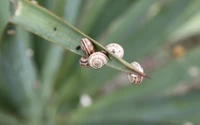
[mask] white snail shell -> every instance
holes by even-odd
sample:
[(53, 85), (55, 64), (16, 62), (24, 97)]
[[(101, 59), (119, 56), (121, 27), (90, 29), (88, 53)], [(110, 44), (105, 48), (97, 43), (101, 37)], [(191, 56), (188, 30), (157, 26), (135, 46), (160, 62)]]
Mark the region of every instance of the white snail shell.
[(88, 56), (95, 52), (95, 49), (92, 43), (89, 39), (85, 38), (84, 38), (82, 39), (81, 40), (81, 50), (86, 53), (87, 57)]
[(106, 48), (117, 56), (121, 58), (123, 58), (124, 54), (124, 50), (121, 45), (114, 43), (110, 43), (112, 44), (108, 44), (106, 47)]
[(84, 67), (89, 67), (89, 65), (88, 58), (86, 57), (81, 57), (79, 61), (80, 65)]
[(99, 69), (100, 68), (108, 62), (108, 58), (104, 53), (100, 52), (96, 52), (92, 54), (91, 54), (88, 59), (89, 64), (92, 68), (97, 69)]
[[(128, 76), (129, 81), (134, 84), (140, 84), (143, 80), (143, 76), (138, 75), (129, 73)], [(141, 67), (139, 63), (135, 62), (130, 63), (138, 70), (141, 72), (144, 72), (142, 67)]]

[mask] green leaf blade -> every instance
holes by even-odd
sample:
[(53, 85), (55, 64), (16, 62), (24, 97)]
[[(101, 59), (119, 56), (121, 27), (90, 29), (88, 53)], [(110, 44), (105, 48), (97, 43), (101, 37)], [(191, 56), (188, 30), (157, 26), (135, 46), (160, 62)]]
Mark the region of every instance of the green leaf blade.
[[(10, 97), (15, 106), (18, 107), (18, 112), (25, 118), (29, 119), (31, 123), (35, 123), (40, 124), (41, 108), (39, 103), (40, 99), (36, 97), (38, 96), (37, 92), (38, 80), (37, 72), (35, 68), (35, 66), (31, 59), (26, 52), (27, 49), (25, 45), (26, 40), (27, 37), (23, 35), (28, 35), (21, 29), (17, 28), (13, 25), (11, 24), (10, 23), (4, 33), (2, 41), (1, 57), (0, 62), (1, 70), (4, 77), (4, 81), (7, 88), (9, 92)], [(10, 35), (7, 31), (11, 30), (15, 33)]]
[(0, 41), (1, 39), (1, 38), (3, 34), (4, 29), (6, 26), (8, 22), (11, 17), (11, 14), (9, 10), (9, 1), (7, 0), (3, 0), (2, 2), (1, 0), (0, 9), (0, 20), (1, 18), (0, 23)]

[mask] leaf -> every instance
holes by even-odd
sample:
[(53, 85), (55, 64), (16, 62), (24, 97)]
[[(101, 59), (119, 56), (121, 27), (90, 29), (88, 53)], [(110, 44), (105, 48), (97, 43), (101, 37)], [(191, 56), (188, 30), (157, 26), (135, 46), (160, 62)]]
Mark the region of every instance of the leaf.
[[(200, 4), (200, 0), (194, 0), (190, 1), (186, 0), (179, 0), (167, 2), (167, 3), (163, 5), (162, 1), (156, 1), (150, 0), (147, 2), (144, 0), (142, 1), (138, 1), (138, 3), (136, 3), (137, 7), (134, 12), (134, 8), (130, 9), (130, 11), (123, 17), (125, 18), (119, 18), (119, 20), (114, 23), (113, 24), (107, 31), (109, 34), (106, 35), (102, 41), (105, 41), (105, 44), (109, 43), (113, 41), (114, 41), (122, 45), (123, 45), (126, 55), (123, 57), (129, 61), (133, 61), (132, 56), (136, 61), (145, 56), (148, 56), (149, 52), (152, 52), (154, 49), (159, 47), (166, 43), (174, 31), (182, 26), (190, 19), (200, 12), (198, 4)], [(145, 17), (146, 16), (150, 15), (151, 10), (153, 6), (153, 5), (157, 7), (158, 11), (156, 15), (150, 18), (150, 17), (145, 20), (141, 22)], [(145, 9), (141, 8), (145, 7)], [(138, 10), (142, 10), (141, 12)]]
[(78, 27), (84, 32), (87, 34), (91, 31), (92, 27), (96, 26), (95, 25), (96, 20), (97, 22), (98, 17), (108, 4), (111, 0), (107, 0), (93, 1), (87, 0), (84, 5), (85, 5), (83, 9), (83, 11), (80, 19), (80, 23)]
[[(24, 41), (26, 37), (22, 37), (23, 31), (20, 29), (15, 29), (14, 25), (9, 25), (7, 30), (5, 31), (4, 36), (2, 41), (3, 41), (1, 52), (1, 58), (0, 62), (2, 69), (2, 73), (4, 76), (5, 82), (9, 91), (9, 93), (13, 103), (15, 103), (15, 105), (19, 107), (18, 111), (19, 110), (23, 116), (32, 120), (32, 123), (38, 123), (38, 119), (37, 118), (41, 116), (39, 114), (41, 110), (38, 103), (39, 101), (36, 97), (37, 95), (35, 86), (36, 87), (38, 83), (38, 81), (35, 68), (34, 67), (33, 63), (29, 57), (26, 54), (25, 42)], [(14, 34), (8, 34), (9, 30), (13, 30)]]
[(129, 72), (133, 73), (135, 72), (143, 76), (148, 77), (145, 74), (138, 71), (130, 64), (125, 61), (124, 60), (117, 57), (111, 52), (110, 52), (104, 47), (84, 34), (79, 31), (75, 28), (69, 24), (63, 21), (51, 13), (44, 9), (36, 5), (35, 5), (23, 0), (22, 0), (18, 2), (18, 8), (15, 13), (14, 17), (12, 18), (11, 22), (20, 26), (24, 28), (29, 31), (33, 32), (35, 34), (39, 35), (45, 39), (61, 46), (70, 51), (85, 57), (85, 54), (80, 50), (76, 50), (76, 47), (79, 46), (80, 42), (79, 42), (81, 38), (86, 37), (90, 39), (98, 51), (104, 50), (108, 52), (110, 60), (107, 64), (107, 66), (109, 66), (118, 70), (125, 72)]
[(170, 37), (170, 40), (168, 40), (172, 42), (184, 39), (191, 36), (196, 35), (200, 33), (200, 29), (197, 27), (200, 27), (200, 22), (197, 20), (200, 20), (200, 12), (198, 13), (193, 17), (184, 25), (178, 29), (173, 32)]
[[(6, 85), (4, 83), (0, 83), (0, 101), (1, 99), (0, 104), (0, 109), (2, 109), (6, 112), (12, 113), (12, 115), (18, 115), (19, 117), (19, 112), (17, 112), (16, 106), (14, 104), (9, 95), (9, 93), (7, 89), (6, 90)], [(4, 78), (0, 79), (1, 80)]]
[(179, 125), (181, 124), (177, 124), (169, 122), (162, 121), (160, 122), (161, 121), (157, 122), (156, 121), (154, 122), (150, 121), (134, 120), (129, 119), (127, 120), (114, 120), (110, 119), (110, 120), (101, 121), (97, 121), (85, 123), (75, 123), (71, 125), (103, 125), (101, 124), (106, 125)]
[(145, 98), (139, 98), (136, 100), (134, 99), (130, 100), (130, 99), (122, 101), (113, 105), (93, 114), (91, 114), (89, 122), (96, 121), (108, 121), (111, 119), (114, 121), (122, 120), (123, 121), (127, 120), (128, 121), (130, 120), (137, 121), (137, 120), (153, 122), (167, 121), (170, 123), (178, 124), (182, 124), (188, 122), (190, 122), (194, 124), (198, 124), (200, 120), (198, 118), (200, 114), (200, 112), (196, 110), (198, 107), (200, 103), (200, 101), (198, 101), (199, 95), (199, 90), (194, 90), (190, 92), (182, 95), (171, 96), (169, 97), (161, 97), (157, 98), (149, 96)]
[(4, 28), (5, 28), (11, 16), (9, 9), (9, 1), (7, 0), (2, 0), (0, 6), (0, 20), (1, 18), (0, 23), (0, 41), (1, 43), (1, 39), (3, 32)]
[[(124, 15), (130, 7), (131, 5), (136, 4), (134, 3), (138, 1), (136, 0), (124, 0), (122, 1), (110, 0), (110, 2), (103, 8), (101, 13), (98, 15), (96, 15), (95, 23), (92, 28), (90, 32), (89, 31), (89, 35), (96, 39), (97, 38), (102, 35), (103, 38), (105, 33), (105, 32), (108, 27), (109, 27), (111, 23), (116, 21), (119, 18), (121, 18), (121, 15)], [(95, 8), (96, 7), (93, 7), (93, 11)], [(88, 22), (90, 19), (91, 18), (88, 18)], [(104, 42), (106, 41), (102, 41), (100, 42)], [(89, 12), (88, 15), (90, 14)], [(92, 10), (91, 12), (93, 12)]]
[(14, 116), (12, 116), (12, 115), (2, 111), (0, 111), (0, 124), (5, 125), (22, 125), (22, 123), (19, 119)]

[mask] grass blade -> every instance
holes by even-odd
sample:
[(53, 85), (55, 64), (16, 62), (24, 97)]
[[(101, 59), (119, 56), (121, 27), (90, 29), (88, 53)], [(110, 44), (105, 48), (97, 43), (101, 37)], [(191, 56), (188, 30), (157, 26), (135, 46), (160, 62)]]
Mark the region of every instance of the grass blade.
[[(102, 110), (97, 113), (91, 114), (90, 120), (88, 121), (106, 121), (110, 119), (114, 121), (121, 120), (125, 120), (129, 119), (137, 121), (137, 120), (148, 121), (152, 121), (156, 122), (163, 121), (167, 121), (170, 123), (177, 123), (182, 124), (189, 121), (194, 124), (198, 124), (200, 121), (199, 119), (200, 111), (195, 110), (200, 106), (200, 101), (198, 100), (199, 96), (199, 92), (200, 93), (198, 89), (196, 89), (182, 95), (178, 95), (166, 97), (157, 97), (159, 98), (152, 97), (142, 98), (130, 100), (130, 99), (122, 101), (113, 105)], [(119, 111), (120, 108), (120, 113)]]
[(1, 18), (0, 23), (0, 39), (1, 41), (1, 37), (3, 33), (3, 31), (6, 26), (6, 25), (8, 22), (11, 16), (11, 14), (9, 12), (9, 1), (7, 0), (2, 0), (0, 6), (0, 20)]
[(91, 28), (95, 26), (95, 23), (98, 16), (100, 16), (101, 12), (105, 9), (106, 5), (110, 2), (110, 0), (106, 0), (94, 1), (87, 0), (85, 3), (85, 5), (83, 9), (83, 13), (82, 14), (79, 22), (80, 22), (78, 27), (84, 32), (87, 34), (90, 32)]
[[(2, 69), (2, 73), (4, 76), (5, 82), (9, 91), (12, 100), (19, 109), (18, 109), (21, 114), (25, 117), (29, 119), (31, 123), (38, 123), (40, 118), (39, 114), (41, 110), (39, 109), (41, 108), (38, 100), (37, 98), (36, 89), (38, 79), (37, 77), (35, 68), (33, 63), (26, 53), (26, 48), (24, 43), (25, 43), (23, 35), (22, 35), (24, 31), (21, 29), (17, 29), (12, 25), (8, 25), (8, 29), (4, 32), (3, 41), (1, 52), (1, 60), (0, 64)], [(9, 34), (9, 30), (12, 30), (16, 33), (12, 34)]]

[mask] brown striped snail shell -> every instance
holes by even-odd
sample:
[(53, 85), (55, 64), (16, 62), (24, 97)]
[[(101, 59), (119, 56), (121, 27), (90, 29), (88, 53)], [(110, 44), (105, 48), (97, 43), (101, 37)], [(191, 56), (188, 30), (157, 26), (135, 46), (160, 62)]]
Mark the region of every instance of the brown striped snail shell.
[(96, 52), (92, 54), (91, 54), (88, 59), (89, 64), (92, 68), (97, 69), (99, 69), (100, 68), (108, 62), (108, 58), (104, 53), (100, 52)]
[(81, 57), (79, 61), (80, 65), (83, 67), (89, 67), (89, 65), (88, 58), (86, 57)]
[(108, 44), (106, 47), (107, 49), (120, 58), (123, 58), (124, 54), (124, 50), (121, 45), (120, 45), (116, 43), (110, 43), (112, 44)]
[[(143, 80), (143, 76), (138, 75), (129, 73), (128, 76), (129, 81), (134, 84), (140, 84)], [(141, 72), (144, 72), (142, 67), (141, 67), (139, 63), (135, 62), (130, 63), (138, 70)]]
[(90, 55), (95, 52), (95, 49), (92, 43), (89, 39), (85, 38), (81, 39), (81, 50), (86, 53), (87, 56), (91, 56)]

